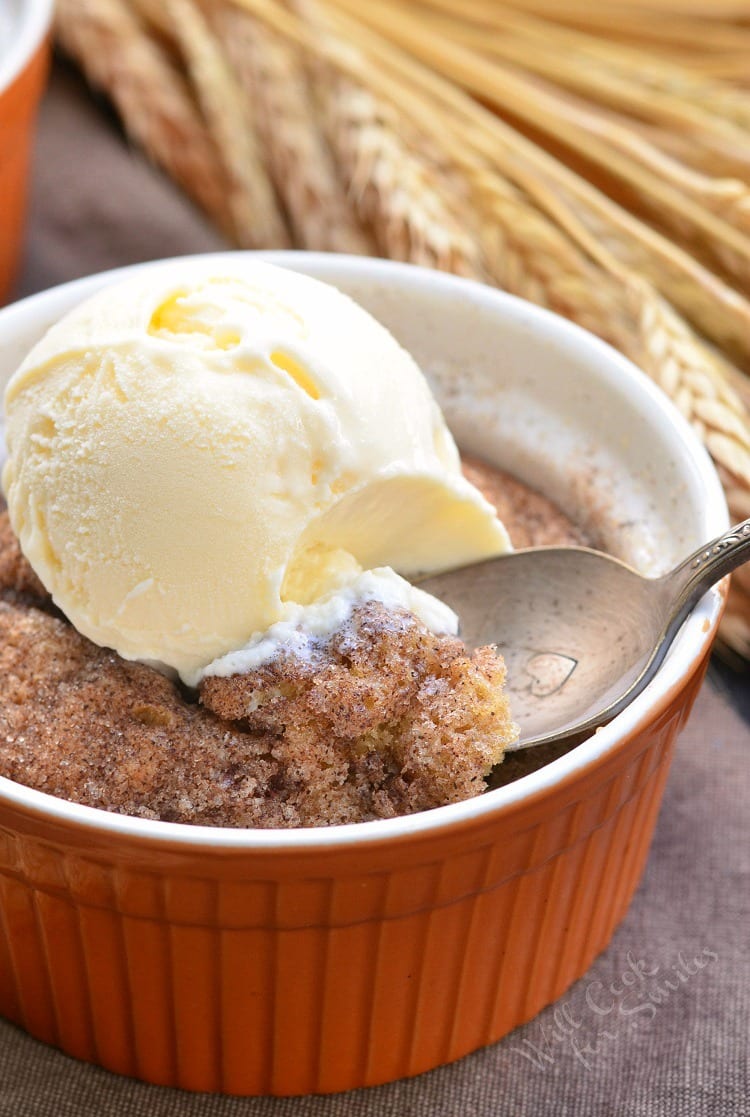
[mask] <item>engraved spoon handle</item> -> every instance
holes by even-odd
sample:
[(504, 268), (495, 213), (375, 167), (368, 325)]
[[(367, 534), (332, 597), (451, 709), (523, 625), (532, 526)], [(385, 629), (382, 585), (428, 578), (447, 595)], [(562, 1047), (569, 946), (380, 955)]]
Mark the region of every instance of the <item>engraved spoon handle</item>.
[(674, 623), (680, 623), (708, 589), (723, 577), (750, 559), (750, 519), (746, 519), (689, 556), (672, 571), (659, 580), (668, 592), (673, 603)]

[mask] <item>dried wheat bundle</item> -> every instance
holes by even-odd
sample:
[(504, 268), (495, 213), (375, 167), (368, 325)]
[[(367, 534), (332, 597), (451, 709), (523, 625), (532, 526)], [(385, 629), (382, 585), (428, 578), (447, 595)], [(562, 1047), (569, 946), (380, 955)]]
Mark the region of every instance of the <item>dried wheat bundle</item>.
[(692, 256), (610, 199), (598, 189), (494, 118), (489, 117), (484, 120), (463, 120), (460, 126), (463, 137), (495, 164), (498, 170), (516, 180), (534, 198), (537, 205), (595, 257), (607, 252), (608, 261), (617, 260), (644, 276), (709, 338), (746, 363), (750, 354), (750, 301), (706, 268)]
[(535, 208), (529, 197), (490, 167), (470, 157), (462, 156), (462, 163), (473, 192), (473, 203), (482, 220), (481, 230), (482, 246), (490, 276), (498, 286), (562, 314), (619, 347), (627, 344), (629, 325), (622, 303), (617, 303), (615, 286), (585, 254), (557, 227)]
[(483, 278), (478, 243), (462, 227), (458, 213), (458, 199), (451, 195), (448, 181), (415, 148), (404, 141), (392, 108), (354, 81), (338, 77), (323, 69), (319, 73), (317, 88), (330, 137), (351, 196), (362, 219), (374, 228), (380, 248), (391, 257), (476, 278)]
[[(603, 0), (596, 6), (603, 11), (607, 11), (612, 18), (615, 13), (626, 12), (632, 14), (640, 12), (642, 17), (649, 19), (660, 16), (671, 18), (675, 16), (689, 17), (698, 20), (721, 21), (734, 20), (747, 20), (748, 14), (746, 0)], [(524, 7), (528, 2), (533, 8), (541, 8), (551, 14), (562, 13), (569, 15), (573, 11), (583, 14), (586, 19), (590, 13), (590, 7), (587, 0), (505, 0), (510, 3)]]
[(307, 249), (374, 255), (376, 248), (372, 236), (356, 218), (319, 124), (304, 63), (295, 47), (248, 14), (228, 3), (209, 5), (209, 14), (221, 42), (244, 90), (247, 101), (255, 106), (259, 130), (276, 188), (283, 200), (296, 243)]
[[(597, 30), (604, 37), (632, 39), (636, 41), (650, 41), (653, 37), (681, 45), (685, 42), (698, 43), (702, 40), (717, 49), (731, 48), (735, 26), (725, 26), (747, 18), (746, 0), (737, 0), (733, 3), (724, 3), (720, 0), (708, 0), (699, 7), (695, 7), (686, 0), (677, 0), (673, 6), (647, 0), (644, 4), (634, 0), (605, 1), (593, 4), (588, 0), (502, 0), (510, 7), (532, 12), (551, 21), (574, 27)], [(486, 7), (494, 0), (466, 0), (467, 3)]]
[[(731, 30), (714, 23), (690, 23), (691, 34), (684, 35), (684, 25), (672, 15), (660, 24), (658, 12), (651, 11), (646, 21), (640, 15), (631, 27), (634, 43), (618, 38), (619, 16), (601, 5), (589, 5), (589, 14), (594, 26), (567, 24), (550, 17), (540, 18), (529, 3), (515, 4), (513, 0), (463, 0), (459, 8), (454, 0), (412, 0), (412, 4), (451, 18), (451, 34), (476, 36), (476, 28), (482, 29), (482, 49), (494, 47), (498, 36), (520, 36), (527, 40), (527, 49), (535, 44), (581, 55), (580, 62), (583, 66), (605, 62), (610, 71), (635, 79), (659, 92), (667, 92), (716, 111), (740, 123), (747, 122), (747, 103), (745, 91), (711, 79), (711, 72), (746, 56), (742, 51), (750, 46), (750, 27), (733, 26)], [(657, 44), (648, 40), (654, 26), (657, 32)], [(658, 41), (663, 40), (665, 55), (658, 52)], [(572, 9), (567, 5), (559, 11), (562, 17)], [(722, 35), (719, 43), (712, 41), (717, 30)], [(520, 65), (528, 64), (525, 56)]]
[[(542, 208), (549, 208), (566, 188), (581, 206), (586, 203), (600, 220), (595, 239), (577, 231), (577, 235), (594, 258), (603, 254), (600, 239), (605, 220), (609, 221), (611, 234), (621, 227), (623, 243), (627, 235), (644, 244), (639, 262), (644, 262), (646, 246), (651, 248), (654, 262), (664, 259), (664, 275), (668, 276), (668, 265), (684, 269), (684, 276), (678, 269), (675, 281), (683, 283), (692, 275), (694, 284), (692, 295), (696, 305), (703, 299), (706, 315), (718, 316), (723, 323), (716, 332), (736, 336), (740, 344), (747, 343), (748, 303), (686, 255), (676, 252), (673, 245), (632, 218), (597, 190), (434, 75), (400, 56), (380, 40), (371, 37), (368, 44), (371, 52), (376, 52), (379, 69), (368, 73), (368, 80), (378, 82), (384, 89), (382, 71), (390, 65), (397, 69), (400, 77), (420, 84), (421, 90), (432, 106), (440, 104), (441, 114), (423, 111), (422, 119), (425, 127), (432, 125), (444, 133), (446, 124), (451, 125), (450, 111), (458, 114), (454, 126), (457, 134), (451, 156), (459, 163), (464, 159), (467, 145), (474, 146), (504, 174), (521, 179), (520, 185), (543, 200)], [(554, 190), (544, 189), (544, 173), (553, 176)], [(419, 113), (419, 105), (412, 101), (408, 105), (410, 117)], [(405, 104), (405, 89), (402, 85), (393, 95)], [(562, 224), (563, 208), (557, 205), (553, 216)], [(722, 306), (727, 316), (722, 319)]]
[[(237, 242), (285, 244), (287, 222), (296, 245), (385, 254), (488, 280), (568, 316), (611, 342), (643, 368), (669, 395), (697, 430), (717, 464), (734, 518), (746, 516), (750, 507), (750, 380), (739, 366), (750, 368), (750, 157), (746, 129), (749, 94), (715, 76), (735, 72), (749, 25), (727, 26), (747, 10), (732, 0), (650, 0), (648, 18), (641, 0), (571, 0), (415, 0), (407, 7), (382, 0), (107, 0), (61, 0), (69, 24), (91, 26), (96, 9), (119, 28), (119, 65), (140, 61), (141, 98), (145, 97), (142, 54), (158, 63), (183, 95), (183, 114), (209, 146), (220, 194), (216, 215)], [(750, 575), (736, 579), (722, 636), (739, 655), (750, 657)], [(102, 59), (88, 62), (91, 73), (126, 110)], [(623, 17), (617, 37), (601, 38), (619, 12)], [(78, 27), (63, 38), (79, 58)], [(276, 219), (264, 216), (264, 190)], [(522, 123), (525, 136), (501, 116)]]
[[(603, 130), (597, 115), (557, 96), (519, 72), (445, 38), (390, 0), (370, 0), (361, 8), (358, 0), (335, 0), (339, 5), (469, 92), (548, 137), (551, 142), (566, 145), (594, 168), (594, 172), (618, 181), (623, 188), (636, 195), (641, 209), (687, 246), (698, 250), (738, 282), (750, 285), (750, 238), (645, 167), (620, 145), (612, 129)], [(725, 136), (714, 138), (721, 149), (742, 153), (742, 147)], [(745, 136), (744, 141), (750, 173), (750, 149)]]
[[(740, 87), (750, 84), (747, 61), (750, 44), (750, 27), (747, 23), (747, 6), (740, 0), (739, 9), (746, 21), (722, 11), (721, 5), (712, 5), (702, 16), (692, 13), (682, 4), (669, 12), (651, 4), (647, 13), (630, 3), (592, 3), (588, 0), (574, 0), (570, 3), (558, 4), (551, 0), (483, 0), (462, 0), (461, 13), (476, 19), (486, 19), (489, 14), (507, 12), (527, 18), (531, 15), (550, 29), (562, 28), (590, 35), (611, 50), (623, 47), (666, 65), (676, 63), (684, 70), (690, 69), (695, 75), (730, 81)], [(440, 0), (424, 0), (434, 4)]]
[[(622, 47), (581, 32), (555, 26), (499, 5), (458, 13), (453, 0), (420, 0), (427, 10), (438, 11), (440, 32), (491, 57), (501, 57), (587, 97), (587, 121), (600, 120), (594, 130), (690, 197), (745, 232), (750, 232), (750, 185), (740, 180), (699, 173), (646, 139), (622, 113), (601, 112), (602, 106), (629, 109), (637, 122), (649, 120), (661, 130), (680, 138), (673, 125), (671, 109), (692, 113), (691, 122), (705, 122), (707, 112), (721, 129), (729, 121), (734, 139), (739, 139), (739, 154), (733, 149), (736, 162), (749, 147), (745, 133), (750, 125), (750, 94), (698, 76), (683, 67), (646, 57), (641, 52)], [(695, 128), (691, 129), (689, 144), (695, 146)], [(698, 138), (703, 142), (703, 130), (698, 129)]]
[(194, 0), (137, 0), (150, 13), (158, 27), (170, 32), (180, 52), (205, 118), (219, 150), (226, 172), (229, 185), (226, 202), (232, 219), (235, 240), (242, 247), (286, 247), (291, 242), (259, 144), (252, 110), (222, 50), (201, 10)]
[[(728, 181), (738, 181), (746, 188), (750, 180), (750, 176), (746, 154), (741, 150), (737, 152), (730, 150), (716, 152), (708, 146), (704, 146), (699, 135), (689, 138), (678, 134), (670, 130), (636, 120), (621, 117), (611, 111), (607, 114), (612, 116), (638, 136), (647, 140), (651, 145), (672, 158), (687, 169), (691, 168), (718, 182)], [(605, 111), (599, 106), (599, 115)], [(733, 220), (730, 213), (728, 219)]]
[(748, 71), (746, 50), (740, 50), (731, 53), (727, 51), (717, 55), (702, 53), (697, 53), (689, 58), (690, 69), (697, 74), (728, 83), (740, 88), (750, 86), (750, 75)]
[[(328, 43), (328, 65), (342, 75), (337, 84), (328, 77), (333, 91), (334, 132), (339, 133), (336, 143), (347, 177), (364, 213), (381, 228), (384, 247), (398, 258), (422, 260), (425, 252), (418, 244), (429, 236), (428, 261), (462, 274), (487, 274), (506, 289), (564, 313), (606, 337), (614, 344), (624, 344), (628, 326), (619, 314), (615, 289), (598, 270), (520, 191), (449, 134), (427, 97), (418, 97), (403, 84), (396, 84), (354, 47), (351, 35), (344, 51)], [(266, 0), (239, 0), (243, 7), (272, 22), (276, 29), (313, 49), (316, 37)], [(461, 199), (449, 167), (460, 168), (468, 191)], [(332, 16), (317, 8), (318, 25), (328, 26)], [(404, 166), (414, 171), (415, 182), (408, 184)], [(481, 233), (474, 245), (468, 233)], [(395, 144), (399, 137), (408, 137), (408, 144)], [(464, 230), (457, 226), (460, 209)], [(451, 232), (453, 249), (445, 233)], [(312, 4), (305, 7), (311, 19)]]
[(747, 93), (706, 79), (673, 62), (655, 62), (641, 51), (619, 46), (581, 31), (562, 28), (499, 5), (486, 9), (484, 18), (472, 24), (467, 22), (463, 9), (459, 11), (444, 0), (421, 0), (426, 6), (426, 14), (434, 6), (441, 15), (432, 19), (443, 33), (483, 53), (504, 59), (546, 77), (591, 99), (623, 109), (638, 118), (660, 122), (690, 133), (705, 127), (744, 141), (735, 128), (745, 129), (750, 121), (750, 99)]
[(227, 6), (266, 22), (267, 28), (282, 35), (291, 44), (308, 48), (308, 68), (322, 120), (350, 201), (364, 226), (373, 229), (378, 249), (393, 257), (483, 279), (478, 246), (463, 228), (458, 214), (459, 198), (447, 195), (452, 184), (428, 159), (405, 142), (396, 127), (392, 109), (357, 82), (357, 63), (341, 43), (333, 53), (339, 68), (330, 69), (328, 54), (318, 49), (317, 35), (284, 7), (262, 0), (258, 3), (233, 0)]
[[(685, 410), (695, 391), (675, 375), (680, 368), (691, 374), (693, 389), (699, 384), (708, 385), (711, 407), (697, 403), (704, 417), (695, 416), (697, 422), (706, 423), (705, 417), (717, 412), (716, 399), (727, 409), (714, 432), (718, 443), (733, 431), (742, 434), (731, 456), (730, 468), (743, 474), (747, 471), (742, 452), (746, 445), (746, 415), (734, 393), (727, 388), (722, 370), (668, 305), (635, 276), (626, 278), (632, 321), (637, 322), (629, 349), (642, 364), (650, 365)], [(449, 156), (466, 170), (468, 166), (482, 167), (465, 156), (466, 141), (476, 139), (467, 126), (467, 120), (488, 122), (487, 150), (498, 155), (498, 139), (510, 133), (507, 127), (434, 76), (403, 59), (379, 39), (370, 36), (367, 47), (377, 55), (377, 66), (368, 68), (366, 56), (338, 55), (337, 65), (367, 76), (367, 81), (391, 92), (405, 107), (411, 120), (419, 119), (425, 128), (431, 127), (446, 142), (446, 116), (434, 114), (435, 99), (443, 95), (446, 109), (460, 107), (465, 109)], [(516, 194), (516, 211), (501, 223), (499, 201), (508, 204), (508, 188), (499, 189), (497, 176), (485, 175), (486, 189), (492, 188), (495, 207), (494, 223), (528, 249), (526, 273), (530, 276), (536, 260), (555, 259), (568, 290), (572, 290), (570, 277), (572, 270), (584, 278), (580, 316), (586, 315), (586, 324), (612, 339), (613, 324), (617, 319), (616, 307), (624, 302), (612, 297), (600, 313), (597, 327), (595, 307), (600, 293), (594, 281), (602, 276), (587, 271), (562, 235), (547, 224), (544, 236), (554, 238), (555, 250), (546, 254), (533, 239), (533, 227), (541, 228), (540, 215), (526, 202), (524, 222)], [(402, 84), (395, 89), (384, 80), (383, 71), (397, 59), (400, 77), (421, 75), (424, 91), (430, 98), (408, 100), (408, 87)], [(263, 0), (242, 0), (243, 4), (263, 13), (289, 32), (289, 25)], [(560, 308), (561, 302), (539, 286), (539, 271), (537, 266), (535, 299)], [(611, 269), (622, 281), (626, 273), (615, 263)], [(342, 25), (342, 16), (327, 15), (328, 21)], [(665, 357), (663, 373), (659, 372), (658, 361)], [(521, 139), (519, 150), (530, 146)], [(554, 266), (546, 269), (547, 274), (554, 272)], [(567, 311), (573, 317), (573, 303)], [(500, 282), (509, 283), (507, 274)], [(627, 345), (620, 336), (620, 347)]]
[[(579, 236), (577, 246), (558, 226), (546, 219), (529, 198), (474, 155), (467, 154), (467, 144), (477, 143), (467, 121), (490, 122), (483, 155), (490, 160), (498, 154), (497, 138), (510, 130), (425, 71), (404, 60), (380, 39), (359, 37), (358, 42), (377, 54), (377, 66), (368, 67), (367, 56), (342, 55), (338, 65), (351, 68), (399, 102), (410, 122), (418, 121), (447, 152), (447, 159), (460, 168), (475, 188), (475, 211), (486, 214), (482, 244), (489, 273), (500, 285), (568, 315), (615, 344), (645, 368), (665, 388), (714, 449), (718, 461), (750, 487), (750, 434), (745, 407), (727, 385), (724, 371), (670, 306), (646, 283), (604, 252), (599, 244), (591, 251), (592, 237)], [(429, 100), (418, 97), (403, 83), (395, 88), (383, 76), (389, 64), (415, 80), (420, 75)], [(442, 92), (447, 108), (464, 107), (464, 112), (450, 143), (450, 118), (434, 113), (435, 100)], [(328, 23), (349, 30), (348, 43), (358, 37), (342, 17), (328, 14)], [(257, 7), (265, 0), (243, 0)], [(521, 140), (520, 149), (530, 146)]]

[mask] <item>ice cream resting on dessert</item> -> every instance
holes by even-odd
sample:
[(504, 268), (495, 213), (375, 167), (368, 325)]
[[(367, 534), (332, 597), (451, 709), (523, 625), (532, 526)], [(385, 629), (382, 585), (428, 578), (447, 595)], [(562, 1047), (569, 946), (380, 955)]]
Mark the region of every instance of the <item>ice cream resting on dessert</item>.
[(359, 600), (373, 599), (414, 612), (433, 632), (451, 631), (454, 614), (403, 579), (489, 557), (510, 548), (507, 533), (487, 501), (462, 476), (457, 449), (416, 362), (374, 318), (332, 286), (288, 270), (240, 258), (235, 262), (192, 261), (151, 267), (105, 288), (67, 314), (34, 347), (11, 380), (6, 393), (8, 459), (2, 475), (11, 521), (24, 554), (61, 611), (84, 636), (122, 656), (174, 669), (191, 686), (207, 675), (231, 674), (262, 664), (278, 644), (332, 631)]

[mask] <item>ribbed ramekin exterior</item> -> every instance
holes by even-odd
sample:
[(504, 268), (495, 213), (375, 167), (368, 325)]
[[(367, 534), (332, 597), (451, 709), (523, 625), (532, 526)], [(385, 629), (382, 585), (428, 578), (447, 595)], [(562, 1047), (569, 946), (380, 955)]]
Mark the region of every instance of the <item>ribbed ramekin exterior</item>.
[(605, 946), (630, 901), (644, 866), (677, 732), (686, 717), (703, 673), (702, 668), (653, 723), (578, 776), (504, 812), (387, 844), (259, 852), (159, 846), (107, 834), (97, 836), (0, 806), (0, 1011), (39, 1038), (117, 1072), (186, 1089), (244, 1094), (295, 1094), (338, 1091), (421, 1073), (496, 1040), (562, 994)]

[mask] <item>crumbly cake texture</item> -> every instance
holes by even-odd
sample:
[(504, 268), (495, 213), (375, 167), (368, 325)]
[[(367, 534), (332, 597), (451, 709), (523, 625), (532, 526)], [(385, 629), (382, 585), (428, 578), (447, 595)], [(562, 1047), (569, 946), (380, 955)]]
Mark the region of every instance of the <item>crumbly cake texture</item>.
[(200, 691), (201, 704), (187, 700), (175, 684), (151, 668), (126, 661), (86, 640), (65, 620), (48, 612), (52, 604), (18, 549), (5, 514), (0, 514), (0, 774), (62, 798), (126, 814), (188, 823), (244, 827), (297, 827), (362, 821), (421, 811), (483, 792), (486, 777), (515, 733), (503, 689), (505, 667), (491, 648), (480, 649), (470, 658), (459, 640), (432, 635), (413, 615), (365, 602), (330, 639), (311, 641), (301, 653), (278, 658), (248, 675), (206, 679)]
[(201, 686), (201, 701), (221, 717), (238, 722), (254, 732), (271, 732), (283, 740), (286, 774), (303, 790), (313, 815), (344, 823), (362, 817), (390, 817), (468, 798), (485, 790), (485, 778), (517, 734), (503, 690), (506, 672), (502, 661), (493, 649), (485, 646), (469, 657), (460, 639), (432, 635), (412, 614), (367, 601), (353, 611), (349, 620), (327, 640), (310, 640), (302, 652), (281, 655), (251, 673), (224, 678), (208, 677)]
[[(364, 821), (423, 810), (477, 795), (515, 733), (503, 689), (505, 667), (492, 649), (483, 648), (469, 658), (459, 640), (431, 635), (413, 616), (370, 603), (355, 611), (347, 624), (328, 641), (311, 641), (302, 654), (278, 659), (245, 676), (206, 679), (196, 702), (154, 669), (126, 661), (86, 640), (61, 616), (21, 552), (0, 498), (0, 774), (53, 795), (120, 813), (169, 821), (236, 827), (293, 827)], [(466, 459), (463, 471), (497, 508), (517, 546), (587, 542), (548, 500), (480, 461)]]
[(125, 814), (162, 820), (241, 826), (301, 825), (299, 814), (271, 793), (281, 767), (272, 754), (272, 740), (239, 732), (183, 700), (173, 684), (153, 669), (121, 660), (115, 653), (94, 646), (65, 622), (36, 609), (0, 603), (0, 773), (28, 786), (65, 799)]
[(588, 546), (592, 543), (581, 530), (569, 520), (555, 504), (543, 495), (525, 486), (515, 478), (471, 456), (462, 456), (462, 467), (464, 475), (485, 497), (495, 508), (499, 517), (507, 527), (515, 548), (519, 549), (533, 546), (562, 545)]

